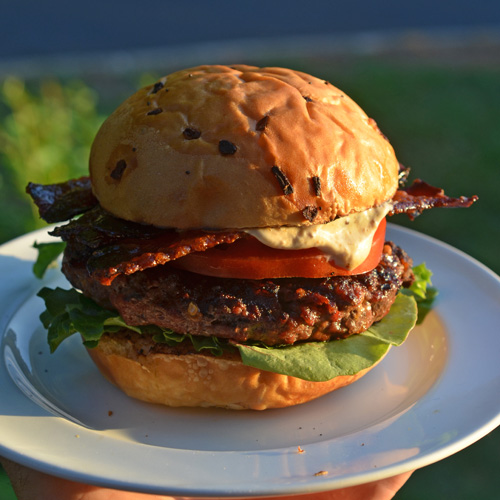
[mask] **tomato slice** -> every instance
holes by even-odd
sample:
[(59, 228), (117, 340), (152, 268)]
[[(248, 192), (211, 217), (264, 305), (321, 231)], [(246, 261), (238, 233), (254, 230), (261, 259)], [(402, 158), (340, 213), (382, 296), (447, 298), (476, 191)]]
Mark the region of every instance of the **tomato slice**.
[(370, 253), (363, 263), (351, 270), (338, 266), (322, 252), (315, 248), (300, 250), (284, 250), (271, 248), (261, 243), (256, 238), (243, 238), (229, 245), (221, 245), (203, 252), (192, 253), (172, 262), (173, 266), (196, 273), (211, 276), (230, 278), (257, 279), (298, 277), (313, 278), (327, 277), (333, 275), (352, 275), (365, 273), (376, 267), (380, 260), (385, 239), (386, 221), (384, 217), (375, 232)]

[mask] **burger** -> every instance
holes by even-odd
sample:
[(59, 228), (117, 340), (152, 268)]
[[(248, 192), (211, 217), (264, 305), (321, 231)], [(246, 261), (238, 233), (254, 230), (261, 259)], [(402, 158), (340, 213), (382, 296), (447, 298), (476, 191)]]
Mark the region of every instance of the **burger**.
[[(110, 115), (98, 132), (90, 151), (89, 176), (51, 185), (29, 184), (27, 189), (47, 223), (69, 221), (49, 233), (63, 240), (62, 271), (74, 288), (41, 289), (46, 308), (41, 316), (53, 352), (65, 338), (79, 332), (92, 359), (105, 377), (135, 399), (172, 406), (212, 406), (236, 409), (263, 409), (290, 406), (306, 402), (354, 382), (376, 365), (393, 345), (401, 344), (417, 321), (416, 299), (426, 299), (430, 273), (420, 265), (417, 270), (404, 250), (385, 240), (386, 217), (402, 212), (414, 217), (425, 209), (440, 206), (468, 206), (477, 198), (451, 198), (419, 179), (406, 187), (407, 170), (399, 164), (392, 147), (375, 123), (351, 98), (327, 81), (290, 69), (207, 65), (175, 72), (136, 92)], [(43, 256), (51, 253), (46, 245), (38, 245)]]

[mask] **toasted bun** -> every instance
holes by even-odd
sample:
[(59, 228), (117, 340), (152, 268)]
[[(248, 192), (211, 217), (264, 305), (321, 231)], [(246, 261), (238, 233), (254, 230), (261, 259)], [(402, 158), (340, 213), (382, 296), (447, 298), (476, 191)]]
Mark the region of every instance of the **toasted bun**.
[(90, 161), (90, 171), (94, 192), (102, 207), (121, 218), (163, 227), (190, 228), (241, 228), (320, 223), (377, 205), (391, 198), (397, 189), (398, 165), (393, 149), (372, 120), (344, 93), (327, 82), (297, 71), (279, 68), (260, 68), (241, 66), (202, 66), (174, 73), (132, 95), (104, 122), (93, 144)]
[(175, 407), (218, 407), (230, 409), (245, 409), (260, 410), (298, 405), (310, 401), (354, 382), (360, 378), (376, 365), (350, 376), (340, 376), (325, 382), (312, 382), (289, 376), (261, 370), (244, 365), (237, 356), (227, 355), (216, 357), (200, 354), (168, 354), (163, 353), (143, 355), (138, 355), (129, 343), (117, 339), (112, 336), (104, 336), (96, 347), (88, 350), (92, 359), (105, 377), (129, 396), (143, 401)]

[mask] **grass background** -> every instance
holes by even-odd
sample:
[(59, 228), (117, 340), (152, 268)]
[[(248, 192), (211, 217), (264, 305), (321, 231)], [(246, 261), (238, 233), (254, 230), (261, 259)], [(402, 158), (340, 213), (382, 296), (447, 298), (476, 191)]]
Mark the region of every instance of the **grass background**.
[[(447, 194), (454, 196), (478, 194), (480, 199), (472, 208), (465, 210), (434, 210), (409, 223), (402, 217), (392, 220), (438, 238), (464, 251), (499, 273), (500, 219), (500, 66), (496, 64), (454, 64), (451, 60), (427, 61), (366, 57), (357, 57), (348, 61), (342, 58), (267, 62), (303, 70), (328, 80), (356, 100), (377, 122), (397, 151), (400, 162), (412, 168), (412, 177), (419, 177), (437, 186), (445, 187)], [(132, 75), (122, 78), (101, 75), (84, 81), (17, 82), (17, 91), (12, 88), (16, 81), (3, 82), (3, 100), (0, 104), (0, 242), (39, 226), (23, 189), (26, 181), (54, 182), (85, 173), (88, 146), (102, 118), (141, 84), (154, 82), (154, 75)], [(417, 471), (397, 495), (396, 500), (487, 499), (497, 498), (500, 491), (500, 477), (497, 470), (500, 462), (500, 431), (496, 430), (469, 448), (445, 460)], [(0, 471), (0, 499), (5, 500), (15, 499), (4, 476)], [(6, 97), (6, 82), (17, 94), (17, 105)], [(22, 118), (28, 108), (23, 107), (26, 101), (31, 101), (31, 115)], [(41, 132), (52, 126), (44, 138)]]

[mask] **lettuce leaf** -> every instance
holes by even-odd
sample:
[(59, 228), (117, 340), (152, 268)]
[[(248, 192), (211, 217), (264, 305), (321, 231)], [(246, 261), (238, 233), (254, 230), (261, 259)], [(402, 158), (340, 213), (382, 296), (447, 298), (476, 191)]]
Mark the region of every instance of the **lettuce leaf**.
[(187, 340), (189, 340), (197, 352), (205, 350), (216, 356), (220, 356), (224, 353), (224, 349), (228, 347), (227, 342), (216, 337), (212, 336), (207, 337), (195, 336), (188, 334), (183, 334), (177, 333), (171, 330), (163, 329), (160, 333), (153, 336), (154, 341), (161, 343), (166, 343), (171, 346)]
[(37, 278), (42, 279), (44, 276), (47, 269), (53, 265), (64, 250), (66, 246), (66, 242), (56, 241), (58, 242), (40, 243), (34, 242), (33, 247), (38, 250), (37, 258), (33, 266), (33, 273)]
[(340, 375), (353, 375), (364, 369), (368, 368), (381, 359), (389, 349), (391, 345), (399, 345), (406, 340), (408, 334), (415, 325), (417, 318), (417, 306), (414, 298), (399, 293), (389, 313), (379, 322), (373, 325), (366, 332), (343, 339), (325, 342), (312, 342), (277, 348), (262, 347), (237, 344), (244, 364), (265, 370), (292, 376), (311, 381), (326, 381)]
[(388, 315), (382, 320), (362, 334), (335, 341), (303, 343), (291, 346), (280, 346), (270, 347), (261, 345), (233, 344), (215, 337), (201, 337), (180, 334), (168, 329), (152, 326), (129, 327), (116, 312), (104, 309), (90, 299), (73, 289), (68, 290), (60, 288), (52, 289), (45, 287), (37, 294), (45, 301), (46, 310), (39, 316), (48, 333), (48, 342), (52, 353), (67, 338), (77, 332), (82, 336), (84, 345), (91, 348), (96, 346), (104, 332), (115, 332), (122, 328), (128, 328), (140, 334), (152, 334), (155, 341), (173, 345), (188, 339), (198, 352), (205, 349), (215, 355), (220, 355), (227, 349), (238, 348), (244, 364), (265, 370), (290, 375), (312, 381), (327, 380), (339, 375), (351, 375), (374, 364), (385, 354), (391, 345), (401, 345), (415, 324), (417, 316), (417, 307), (414, 297), (399, 294)]
[(153, 335), (154, 340), (159, 343), (165, 343), (172, 346), (189, 339), (197, 351), (206, 349), (215, 355), (222, 355), (225, 344), (216, 337), (198, 337), (176, 333), (172, 330), (152, 325), (144, 326), (130, 326), (126, 324), (122, 317), (115, 312), (103, 308), (90, 299), (74, 289), (51, 288), (45, 287), (36, 294), (44, 300), (46, 308), (40, 316), (41, 321), (48, 332), (48, 342), (51, 352), (54, 352), (65, 339), (76, 333), (82, 336), (84, 345), (91, 348), (96, 346), (104, 333), (113, 333), (125, 328), (140, 334), (148, 334)]
[(95, 346), (102, 335), (106, 331), (115, 331), (119, 328), (111, 324), (111, 330), (107, 328), (106, 322), (116, 316), (116, 313), (106, 310), (74, 289), (67, 290), (60, 288), (52, 289), (45, 287), (36, 294), (45, 301), (46, 310), (40, 316), (41, 322), (48, 331), (48, 344), (52, 353), (65, 339), (78, 332), (82, 335), (85, 345), (91, 347)]
[(413, 267), (415, 277), (415, 281), (410, 288), (401, 289), (401, 293), (415, 298), (418, 308), (418, 313), (417, 324), (421, 324), (431, 309), (438, 294), (438, 292), (436, 288), (432, 286), (431, 278), (433, 273), (426, 267), (425, 262)]

